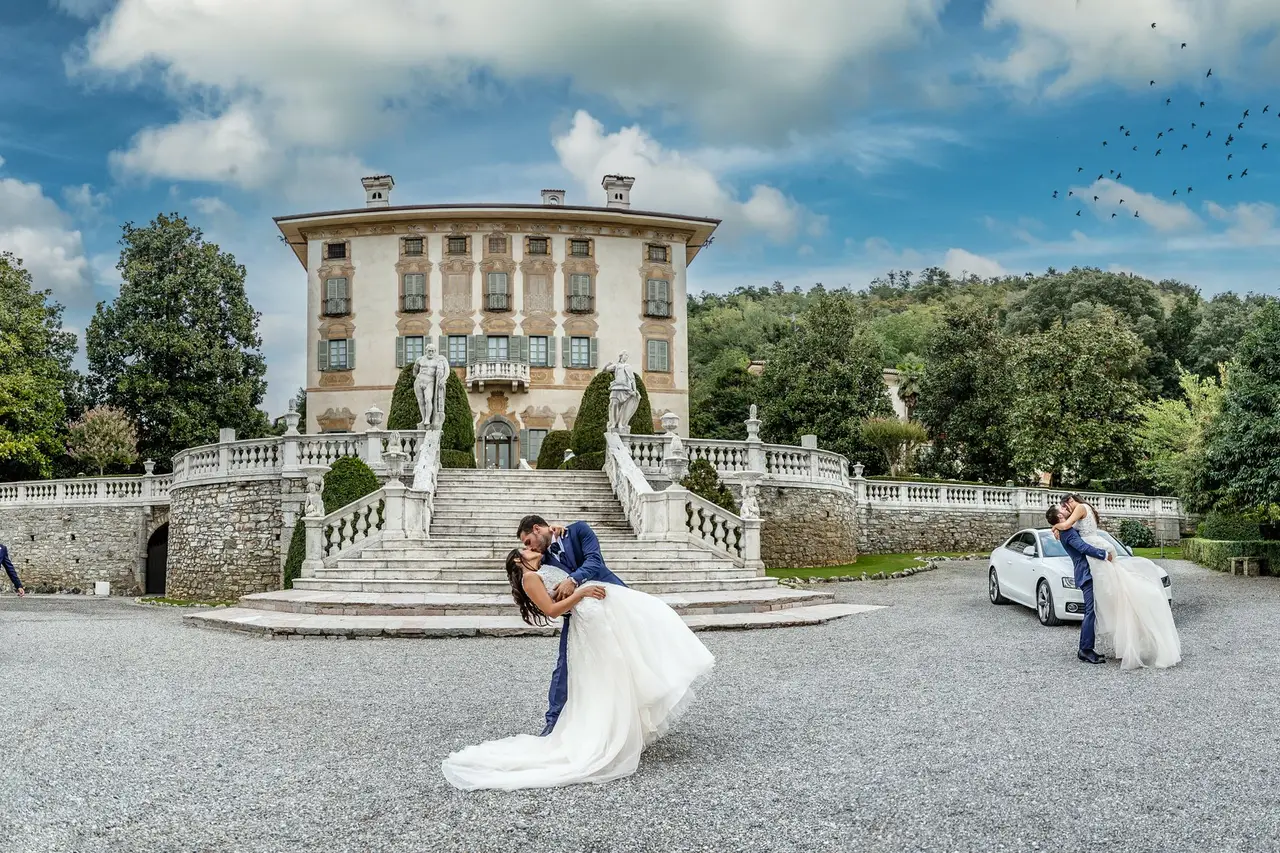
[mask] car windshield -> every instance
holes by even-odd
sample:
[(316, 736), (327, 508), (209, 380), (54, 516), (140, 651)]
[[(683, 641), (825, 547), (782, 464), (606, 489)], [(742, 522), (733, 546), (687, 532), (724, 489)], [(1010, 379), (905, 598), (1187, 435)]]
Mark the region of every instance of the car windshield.
[[(1038, 531), (1039, 539), (1043, 556), (1047, 558), (1054, 557), (1063, 557), (1067, 556), (1066, 550), (1059, 541), (1055, 539), (1049, 530)], [(1105, 531), (1099, 531), (1099, 535), (1108, 542), (1117, 554), (1131, 556), (1132, 552), (1116, 540), (1112, 535)]]

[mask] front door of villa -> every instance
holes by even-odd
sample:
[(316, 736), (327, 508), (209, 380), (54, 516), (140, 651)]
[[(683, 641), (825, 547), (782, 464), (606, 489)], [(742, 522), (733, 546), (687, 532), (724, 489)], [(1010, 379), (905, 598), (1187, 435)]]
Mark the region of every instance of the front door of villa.
[(486, 427), (483, 438), (484, 458), (484, 469), (510, 469), (514, 467), (515, 451), (515, 437), (510, 427), (502, 421), (495, 421)]

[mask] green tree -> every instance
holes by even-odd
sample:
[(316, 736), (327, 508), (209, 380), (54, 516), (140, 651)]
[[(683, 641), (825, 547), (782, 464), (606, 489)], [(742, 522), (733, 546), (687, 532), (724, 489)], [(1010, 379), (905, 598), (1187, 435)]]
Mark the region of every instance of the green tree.
[(248, 302), (244, 287), (245, 269), (216, 245), (205, 241), (201, 231), (176, 214), (159, 216), (146, 227), (124, 224), (118, 268), (123, 281), (118, 297), (110, 304), (100, 303), (87, 331), (88, 360), (98, 400), (122, 408), (139, 427), (139, 451), (157, 462), (157, 469), (168, 470), (173, 455), (185, 448), (216, 440), (219, 428), (232, 427), (243, 438), (261, 437), (270, 431), (266, 416), (259, 408), (265, 391), (265, 363), (257, 330), (259, 315)]
[(681, 486), (708, 501), (736, 515), (739, 511), (739, 506), (731, 490), (722, 484), (714, 467), (710, 461), (700, 458), (692, 461), (685, 476), (680, 482)]
[(1220, 416), (1214, 422), (1206, 459), (1209, 475), (1215, 483), (1221, 484), (1227, 500), (1240, 507), (1269, 507), (1280, 504), (1280, 304), (1272, 302), (1255, 311), (1250, 329), (1241, 340), (1227, 374), (1228, 379)]
[(1202, 376), (1211, 377), (1218, 375), (1218, 366), (1230, 361), (1240, 343), (1252, 326), (1253, 317), (1258, 310), (1274, 300), (1267, 297), (1250, 294), (1243, 298), (1234, 293), (1228, 292), (1216, 295), (1201, 307), (1199, 319), (1191, 339), (1185, 367)]
[(894, 417), (882, 418), (865, 418), (859, 426), (863, 442), (878, 449), (884, 456), (890, 474), (897, 476), (910, 470), (913, 450), (928, 439), (928, 434), (920, 424), (912, 422), (903, 422)]
[(897, 363), (896, 368), (898, 372), (898, 396), (903, 402), (906, 409), (908, 421), (912, 419), (919, 400), (921, 385), (925, 372), (925, 363), (913, 353), (907, 353), (901, 362)]
[(928, 368), (920, 383), (919, 401), (913, 414), (932, 436), (932, 447), (928, 454), (928, 466), (935, 474), (1000, 484), (1016, 476), (1011, 447), (1010, 405), (1013, 386), (1011, 358), (1012, 348), (999, 329), (994, 315), (981, 305), (955, 306), (944, 315), (926, 353)]
[(1207, 494), (1203, 488), (1206, 444), (1215, 420), (1221, 411), (1225, 384), (1225, 369), (1221, 382), (1202, 378), (1184, 369), (1180, 377), (1182, 398), (1147, 402), (1140, 406), (1137, 439), (1141, 452), (1140, 465), (1143, 472), (1161, 490), (1178, 496), (1185, 506), (1192, 511), (1202, 511), (1207, 508)]
[(138, 460), (136, 431), (127, 414), (120, 409), (108, 406), (101, 406), (88, 410), (70, 427), (67, 448), (70, 456), (96, 470), (101, 477), (108, 466), (131, 464)]
[[(602, 371), (596, 375), (584, 391), (572, 432), (570, 445), (576, 457), (569, 464), (571, 468), (578, 470), (599, 470), (603, 468), (606, 445), (605, 435), (608, 425), (610, 397), (609, 387), (614, 378), (612, 374)], [(647, 404), (647, 391), (641, 377), (636, 375), (637, 389), (641, 395), (641, 405), (629, 422), (632, 434), (641, 435), (650, 435), (654, 434), (651, 410)]]
[(413, 362), (402, 367), (395, 385), (387, 421), (387, 430), (415, 430), (421, 421), (421, 414), (414, 389)]
[(572, 432), (568, 430), (552, 430), (544, 438), (535, 464), (538, 470), (556, 470), (563, 464), (565, 451), (571, 447)]
[(77, 346), (74, 334), (62, 330), (62, 306), (50, 299), (50, 290), (34, 291), (32, 277), (19, 260), (8, 252), (0, 253), (0, 481), (48, 477), (64, 449), (63, 434), (69, 407), (78, 401), (79, 377), (70, 367)]
[(445, 468), (476, 468), (475, 448), (476, 438), (474, 417), (464, 384), (454, 371), (450, 369), (446, 383), (444, 418), (441, 440), (441, 465)]
[(696, 386), (690, 396), (690, 435), (699, 438), (727, 440), (742, 440), (746, 434), (744, 425), (750, 405), (758, 401), (759, 377), (748, 371), (749, 362), (740, 350), (730, 350), (713, 364), (707, 378)]
[(848, 457), (852, 461), (863, 461), (874, 474), (880, 463), (879, 454), (862, 440), (858, 425), (866, 417), (893, 415), (883, 378), (879, 344), (857, 316), (854, 300), (845, 294), (816, 291), (795, 332), (776, 346), (771, 354), (760, 381), (761, 415), (765, 439), (777, 443), (799, 444), (801, 434), (815, 433), (824, 446)]
[(1136, 464), (1135, 436), (1143, 394), (1140, 386), (1131, 377), (1144, 349), (1141, 340), (1115, 313), (1105, 309), (1086, 319), (1079, 319), (1021, 339), (1015, 361), (1017, 391), (1009, 402), (1012, 410), (1012, 443), (1016, 465), (1025, 476), (1037, 472), (1051, 472), (1053, 484), (1063, 484), (1068, 477), (1074, 485), (1112, 488), (1128, 486), (1133, 480)]

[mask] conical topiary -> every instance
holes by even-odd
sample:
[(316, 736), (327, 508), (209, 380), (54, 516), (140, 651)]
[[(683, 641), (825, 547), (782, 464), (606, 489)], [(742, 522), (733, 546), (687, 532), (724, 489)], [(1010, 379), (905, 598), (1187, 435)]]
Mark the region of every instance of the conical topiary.
[(413, 363), (409, 363), (402, 369), (394, 389), (386, 429), (391, 430), (416, 430), (421, 417), (414, 389)]
[(564, 430), (555, 430), (548, 433), (543, 440), (535, 466), (540, 470), (553, 470), (560, 467), (563, 463), (565, 450), (571, 446), (572, 431)]
[[(588, 457), (583, 461), (572, 465), (576, 468), (599, 468), (603, 466), (603, 453), (605, 449), (605, 433), (608, 427), (610, 396), (609, 387), (614, 378), (611, 373), (601, 372), (594, 378), (584, 392), (572, 433), (571, 446), (576, 457)], [(636, 375), (636, 383), (641, 402), (629, 423), (632, 434), (649, 435), (654, 434), (652, 413), (647, 391), (641, 377)], [(593, 464), (598, 459), (599, 465)]]
[(708, 460), (700, 458), (692, 461), (686, 475), (681, 482), (682, 486), (697, 495), (735, 514), (739, 513), (738, 504), (731, 491), (722, 484), (714, 467)]
[(455, 372), (451, 370), (447, 380), (446, 388), (445, 409), (441, 440), (441, 463), (444, 468), (476, 468), (475, 451), (476, 436), (473, 416), (465, 387)]

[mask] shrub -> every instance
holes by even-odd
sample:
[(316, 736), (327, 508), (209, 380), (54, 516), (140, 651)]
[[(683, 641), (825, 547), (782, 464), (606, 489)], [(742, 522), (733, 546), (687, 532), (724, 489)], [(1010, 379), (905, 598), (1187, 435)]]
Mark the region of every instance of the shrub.
[[(609, 387), (613, 379), (612, 373), (602, 372), (596, 375), (584, 392), (572, 433), (571, 446), (576, 455), (581, 456), (604, 451), (606, 446), (605, 435), (608, 425), (610, 396)], [(646, 388), (641, 378), (637, 374), (636, 381), (641, 402), (629, 423), (632, 435), (654, 435), (652, 412)]]
[(1206, 540), (1229, 541), (1254, 541), (1262, 539), (1261, 526), (1258, 519), (1247, 514), (1228, 511), (1214, 510), (1207, 514), (1197, 527), (1197, 538)]
[(421, 414), (413, 387), (414, 383), (413, 369), (415, 365), (411, 363), (404, 366), (400, 373), (394, 389), (386, 426), (387, 430), (415, 430), (421, 418)]
[(1154, 534), (1150, 528), (1135, 519), (1123, 519), (1120, 524), (1117, 538), (1124, 544), (1132, 548), (1147, 548), (1152, 547), (1156, 544)]
[(466, 465), (459, 464), (446, 467), (457, 467), (476, 468), (475, 449), (476, 439), (474, 421), (465, 387), (455, 372), (451, 370), (446, 385), (445, 414), (442, 430), (441, 447), (442, 451), (456, 451), (467, 454), (470, 458), (470, 463)]
[(305, 527), (301, 517), (296, 522), (289, 543), (286, 561), (284, 565), (283, 588), (288, 589), (292, 588), (294, 579), (300, 575), (301, 566), (305, 556)]
[[(335, 461), (324, 477), (323, 500), (326, 514), (331, 513), (381, 488), (377, 477), (369, 466), (357, 457), (344, 457)], [(292, 533), (284, 567), (283, 588), (291, 588), (294, 580), (299, 574), (305, 555), (305, 528), (303, 520), (299, 518)]]
[(1230, 571), (1232, 557), (1256, 557), (1265, 559), (1267, 573), (1274, 576), (1280, 575), (1280, 541), (1270, 540), (1236, 541), (1212, 540), (1201, 538), (1188, 538), (1181, 541), (1183, 557), (1207, 568), (1219, 571)]
[(447, 449), (441, 451), (441, 468), (446, 469), (475, 469), (477, 466), (474, 450), (464, 451)]
[(572, 432), (567, 430), (556, 430), (548, 433), (544, 438), (535, 464), (539, 470), (553, 470), (560, 467), (564, 461), (564, 451), (570, 447)]
[(738, 504), (732, 492), (720, 482), (714, 466), (707, 459), (696, 459), (691, 462), (687, 473), (681, 482), (681, 486), (714, 504), (735, 514), (739, 512)]
[(910, 467), (911, 455), (915, 447), (927, 441), (928, 437), (926, 430), (920, 424), (913, 422), (903, 422), (891, 417), (875, 417), (863, 420), (860, 424), (860, 434), (863, 442), (880, 450), (888, 464), (891, 474), (896, 475), (902, 473)]
[(599, 471), (604, 469), (605, 451), (597, 451), (591, 453), (575, 456), (566, 462), (563, 462), (559, 467), (565, 470)]

